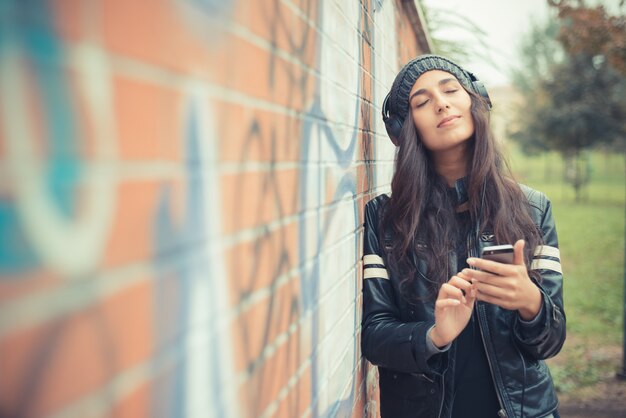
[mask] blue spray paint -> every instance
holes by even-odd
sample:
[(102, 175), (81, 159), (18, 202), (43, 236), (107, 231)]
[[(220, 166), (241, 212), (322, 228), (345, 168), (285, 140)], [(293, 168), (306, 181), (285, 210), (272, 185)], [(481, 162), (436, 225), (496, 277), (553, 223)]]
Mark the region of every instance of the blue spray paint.
[[(168, 355), (176, 358), (173, 368), (154, 389), (152, 395), (152, 416), (165, 417), (184, 417), (188, 415), (186, 400), (186, 391), (199, 389), (187, 387), (187, 369), (193, 365), (188, 364), (186, 340), (190, 331), (188, 328), (194, 283), (199, 280), (206, 280), (208, 285), (206, 303), (216, 307), (219, 296), (213, 280), (224, 279), (212, 274), (212, 262), (206, 253), (206, 216), (211, 216), (211, 208), (205, 207), (205, 185), (203, 179), (203, 164), (199, 145), (200, 137), (197, 108), (193, 106), (188, 117), (186, 136), (187, 150), (187, 180), (185, 210), (181, 226), (175, 225), (170, 209), (172, 198), (169, 186), (162, 186), (155, 221), (155, 251), (153, 259), (156, 274), (155, 289), (155, 314), (154, 331), (157, 354), (154, 359), (155, 368), (160, 369), (159, 362)], [(211, 386), (217, 393), (206, 393), (213, 401), (211, 410), (206, 412), (206, 416), (228, 416), (229, 409), (224, 399), (222, 383), (225, 379), (224, 365), (217, 349), (209, 349), (206, 354), (210, 358)], [(205, 332), (212, 336), (217, 336), (217, 321), (209, 321)], [(175, 329), (165, 329), (164, 324), (173, 323)], [(215, 235), (209, 230), (209, 236)]]
[[(39, 95), (46, 131), (43, 140), (48, 160), (44, 173), (50, 200), (68, 219), (76, 215), (75, 189), (80, 180), (82, 163), (80, 157), (78, 139), (75, 128), (77, 119), (64, 66), (65, 55), (62, 44), (52, 26), (53, 15), (46, 1), (40, 0), (3, 1), (0, 10), (0, 60), (6, 60), (8, 50), (17, 48), (23, 58), (27, 62), (36, 82), (35, 86)], [(3, 197), (0, 201), (0, 228), (3, 238), (0, 248), (0, 277), (7, 277), (3, 273), (13, 274), (23, 272), (36, 267), (37, 262), (35, 254), (20, 224), (21, 221), (14, 202)], [(21, 113), (27, 109), (17, 109)], [(18, 178), (17, 182), (24, 181)]]
[[(358, 127), (360, 116), (369, 129), (369, 109), (366, 105), (362, 111), (360, 100), (356, 100), (352, 125), (354, 129), (348, 146), (342, 149), (329, 124), (321, 106), (320, 91), (321, 87), (318, 80), (315, 90), (315, 100), (305, 119), (302, 132), (301, 162), (308, 162), (313, 147), (320, 144), (314, 144), (312, 138), (321, 138), (330, 146), (340, 169), (348, 169), (352, 164), (359, 135)], [(326, 243), (325, 238), (328, 234), (336, 210), (330, 210), (323, 223), (321, 215), (318, 211), (314, 222), (317, 226), (315, 230), (317, 234), (314, 240), (316, 258), (311, 271), (301, 273), (302, 303), (305, 312), (314, 309), (319, 299), (320, 265), (320, 256)], [(317, 354), (311, 361), (312, 391), (312, 417), (351, 416), (355, 381), (353, 379), (349, 397), (345, 399), (338, 399), (324, 411), (319, 411), (317, 399), (323, 383), (318, 381), (319, 375)], [(311, 195), (306, 189), (308, 176), (315, 175), (320, 179), (315, 199), (314, 206), (318, 206), (325, 201), (321, 186), (323, 179), (322, 173), (309, 170), (310, 164), (303, 164), (300, 174), (300, 208), (308, 208), (312, 206), (308, 200)], [(344, 196), (355, 196), (357, 191), (356, 176), (351, 172), (347, 172), (341, 177), (333, 195), (333, 201), (337, 201)], [(301, 217), (299, 224), (299, 240), (300, 264), (305, 263), (311, 251), (307, 246), (311, 239), (307, 235), (307, 221)], [(314, 348), (319, 342), (319, 313), (313, 313), (312, 318), (312, 333), (311, 338)], [(359, 65), (356, 92), (363, 95), (363, 66)], [(361, 27), (361, 20), (365, 22), (367, 36), (373, 31), (364, 17), (364, 6), (362, 6), (357, 27)], [(358, 227), (358, 206), (355, 199), (353, 207), (354, 230)], [(366, 174), (371, 186), (375, 180), (372, 168), (367, 166)], [(359, 254), (358, 240), (354, 239), (354, 254)], [(352, 349), (355, 360), (358, 349), (356, 339)], [(353, 329), (358, 326), (357, 310), (355, 310)], [(363, 58), (363, 43), (359, 42), (359, 57)], [(372, 152), (369, 143), (365, 145), (366, 153)], [(322, 39), (319, 35), (317, 45), (322, 45)], [(322, 50), (321, 46), (318, 51), (318, 62)], [(321, 5), (317, 15), (322, 16)], [(317, 135), (311, 135), (317, 129)], [(375, 54), (370, 54), (372, 61)]]

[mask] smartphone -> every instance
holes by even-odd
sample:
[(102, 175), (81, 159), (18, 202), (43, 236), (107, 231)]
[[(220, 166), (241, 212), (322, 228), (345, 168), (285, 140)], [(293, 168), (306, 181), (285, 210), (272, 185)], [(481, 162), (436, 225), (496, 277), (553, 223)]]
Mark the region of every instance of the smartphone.
[(482, 251), (481, 258), (498, 262), (508, 264), (512, 264), (514, 259), (514, 251), (513, 246), (509, 244), (504, 244), (506, 245), (501, 245), (484, 247)]

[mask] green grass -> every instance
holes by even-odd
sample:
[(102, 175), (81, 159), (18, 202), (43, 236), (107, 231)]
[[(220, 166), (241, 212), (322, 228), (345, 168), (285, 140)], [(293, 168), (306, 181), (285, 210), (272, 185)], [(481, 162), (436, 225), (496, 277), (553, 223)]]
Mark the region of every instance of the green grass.
[(511, 153), (511, 166), (519, 181), (544, 192), (551, 199), (558, 232), (564, 276), (564, 298), (567, 317), (568, 339), (562, 351), (550, 365), (558, 391), (575, 393), (582, 387), (591, 385), (621, 369), (622, 362), (624, 267), (625, 173), (623, 156), (596, 152), (589, 154), (589, 164), (591, 179), (580, 202), (575, 202), (574, 189), (563, 181), (564, 163), (555, 152), (530, 158), (512, 148)]

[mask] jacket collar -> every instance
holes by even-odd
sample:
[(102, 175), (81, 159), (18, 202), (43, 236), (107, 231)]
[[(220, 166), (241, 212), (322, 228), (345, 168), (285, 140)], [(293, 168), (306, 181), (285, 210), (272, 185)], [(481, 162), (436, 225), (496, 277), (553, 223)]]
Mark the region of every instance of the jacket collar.
[(450, 191), (452, 197), (456, 200), (456, 206), (461, 205), (469, 200), (468, 191), (468, 176), (455, 180), (454, 186), (449, 188), (449, 193)]

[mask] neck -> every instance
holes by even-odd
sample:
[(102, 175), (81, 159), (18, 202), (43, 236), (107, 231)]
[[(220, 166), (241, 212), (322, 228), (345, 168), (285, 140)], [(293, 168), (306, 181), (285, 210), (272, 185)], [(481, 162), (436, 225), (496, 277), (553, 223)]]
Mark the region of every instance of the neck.
[(455, 181), (463, 177), (467, 174), (467, 161), (464, 150), (459, 150), (458, 152), (449, 151), (451, 152), (433, 154), (432, 156), (435, 170), (438, 174), (444, 178), (449, 186), (454, 186)]

